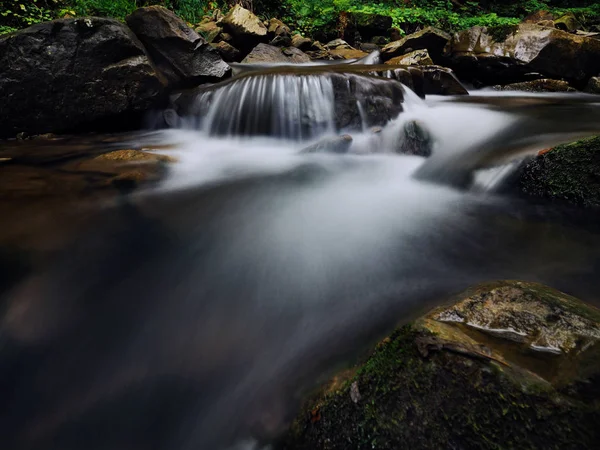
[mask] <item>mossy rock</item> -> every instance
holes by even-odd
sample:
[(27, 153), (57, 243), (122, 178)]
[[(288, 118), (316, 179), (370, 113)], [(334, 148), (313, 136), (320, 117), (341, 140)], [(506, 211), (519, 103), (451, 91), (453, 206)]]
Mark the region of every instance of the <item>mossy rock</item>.
[[(462, 294), (454, 304), (434, 311), (410, 326), (402, 327), (380, 343), (365, 363), (346, 373), (307, 400), (301, 413), (278, 445), (282, 449), (529, 449), (596, 449), (600, 433), (600, 346), (595, 335), (600, 329), (600, 311), (560, 292), (532, 283), (498, 282), (476, 287)], [(525, 326), (514, 331), (526, 334), (527, 339), (520, 342), (489, 330), (477, 323), (468, 326), (468, 321), (477, 317), (477, 307), (498, 312), (512, 310), (508, 316), (527, 324), (528, 308), (535, 308), (548, 326), (568, 329), (576, 336), (583, 331), (570, 328), (568, 318), (581, 321), (593, 336), (577, 339), (575, 347), (555, 353), (536, 351), (530, 341), (541, 328)]]
[(586, 207), (600, 207), (600, 135), (565, 145), (561, 145), (541, 154), (524, 168), (520, 180), (520, 189), (526, 196), (543, 198), (555, 201), (564, 202)]

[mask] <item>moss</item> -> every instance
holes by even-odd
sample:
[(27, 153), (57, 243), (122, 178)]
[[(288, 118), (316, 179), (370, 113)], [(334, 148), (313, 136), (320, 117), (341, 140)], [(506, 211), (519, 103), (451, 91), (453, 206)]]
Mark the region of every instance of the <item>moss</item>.
[(557, 147), (539, 156), (525, 167), (520, 180), (521, 191), (527, 196), (546, 198), (554, 201), (565, 202), (586, 207), (600, 207), (600, 135)]
[[(318, 393), (306, 401), (303, 411), (276, 447), (280, 449), (428, 449), (451, 448), (474, 449), (595, 449), (600, 432), (597, 426), (600, 417), (600, 381), (596, 364), (592, 375), (584, 381), (576, 379), (558, 388), (534, 373), (504, 359), (501, 354), (480, 344), (453, 325), (439, 322), (434, 328), (427, 317), (413, 325), (400, 328), (378, 345), (368, 360), (332, 389)], [(523, 288), (544, 298), (555, 296), (556, 291), (546, 291), (540, 286), (528, 284)], [(584, 309), (575, 298), (574, 307), (568, 298), (568, 307)], [(566, 304), (561, 296), (550, 300)], [(592, 347), (593, 358), (600, 357)], [(361, 396), (357, 402), (356, 390)]]

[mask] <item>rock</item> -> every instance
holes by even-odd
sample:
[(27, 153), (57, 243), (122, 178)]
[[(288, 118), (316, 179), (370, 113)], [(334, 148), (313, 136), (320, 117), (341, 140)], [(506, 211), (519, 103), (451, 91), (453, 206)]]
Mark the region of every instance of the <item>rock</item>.
[(416, 50), (405, 55), (396, 57), (386, 61), (386, 64), (395, 65), (432, 65), (434, 64), (432, 60), (429, 55), (428, 51), (424, 49), (425, 50)]
[(20, 132), (35, 134), (90, 128), (103, 129), (130, 129), (139, 127), (142, 115), (149, 109), (160, 106), (163, 100), (164, 85), (148, 58), (142, 45), (132, 32), (123, 24), (115, 20), (96, 18), (64, 19), (39, 24), (5, 36), (0, 37), (0, 97), (2, 101), (0, 112), (0, 136), (13, 136)]
[(403, 34), (400, 29), (396, 28), (391, 28), (389, 29), (389, 33), (390, 41), (392, 42), (400, 40), (403, 36), (402, 37)]
[(168, 9), (160, 6), (151, 6), (138, 9), (126, 18), (127, 24), (145, 46), (157, 68), (164, 74), (172, 88), (179, 88), (194, 87), (201, 83), (218, 81), (229, 75), (230, 69), (217, 52), (199, 35)]
[(364, 57), (369, 54), (361, 50), (341, 48), (337, 48), (329, 51), (332, 54), (338, 56), (344, 59), (359, 59)]
[(278, 36), (291, 36), (291, 29), (280, 20), (275, 18), (271, 18), (268, 23), (267, 32), (268, 30), (269, 35), (272, 39)]
[(176, 160), (170, 156), (154, 153), (131, 149), (127, 149), (123, 150), (118, 150), (102, 154), (94, 158), (95, 161), (104, 161), (127, 162), (175, 162)]
[(392, 25), (392, 17), (376, 14), (353, 12), (341, 12), (339, 19), (339, 29), (343, 31), (343, 35), (344, 39), (353, 44), (356, 42), (355, 34), (358, 33), (362, 41), (368, 41), (388, 30)]
[(343, 134), (345, 135), (324, 138), (313, 144), (301, 150), (300, 153), (336, 153), (340, 154), (347, 153), (352, 145), (353, 139), (349, 134)]
[(518, 83), (514, 83), (502, 86), (497, 86), (493, 88), (499, 91), (513, 91), (536, 92), (576, 92), (576, 90), (570, 86), (567, 82), (559, 80), (543, 79), (542, 79)]
[(524, 19), (523, 18), (523, 23), (537, 24), (543, 21), (553, 21), (555, 17), (552, 13), (544, 10), (541, 10), (534, 12), (529, 15)]
[(417, 155), (415, 156), (429, 157), (432, 153), (433, 140), (430, 134), (424, 124), (415, 120), (413, 120), (406, 123), (403, 128), (404, 136), (399, 140), (396, 152), (400, 154)]
[(584, 90), (586, 93), (595, 94), (600, 94), (600, 77), (592, 77), (588, 82)]
[(376, 45), (379, 46), (384, 46), (389, 43), (389, 39), (383, 36), (375, 36), (371, 39), (371, 43)]
[(292, 39), (290, 36), (286, 35), (280, 35), (282, 36), (277, 36), (270, 41), (269, 44), (270, 45), (278, 47), (288, 47), (292, 46)]
[(217, 23), (213, 21), (207, 21), (209, 22), (204, 22), (198, 25), (194, 30), (201, 35), (208, 43), (212, 43), (217, 41), (217, 39), (222, 32), (223, 28), (217, 25)]
[(519, 184), (523, 195), (528, 197), (541, 198), (555, 202), (568, 203), (586, 207), (600, 207), (600, 149), (600, 137), (593, 137), (568, 144), (558, 146), (538, 156), (533, 160), (527, 163), (520, 176)]
[[(453, 305), (435, 310), (420, 319), (413, 325), (400, 328), (379, 343), (365, 363), (337, 375), (335, 379), (305, 400), (302, 410), (278, 448), (288, 450), (326, 448), (332, 450), (352, 448), (402, 448), (420, 450), (439, 448), (492, 449), (503, 447), (510, 441), (510, 448), (595, 449), (600, 432), (596, 425), (600, 415), (600, 361), (598, 357), (600, 334), (600, 311), (572, 297), (547, 287), (532, 283), (508, 281), (489, 283), (472, 288), (457, 297)], [(310, 411), (317, 410), (319, 420), (311, 420)], [(353, 401), (359, 386), (360, 401)]]
[(311, 44), (311, 49), (306, 52), (312, 60), (339, 60), (343, 59), (343, 57), (330, 53), (328, 49), (319, 42), (317, 40)]
[(573, 13), (570, 12), (554, 20), (554, 26), (558, 29), (569, 32), (574, 32), (581, 27), (581, 25)]
[(213, 48), (217, 51), (223, 60), (227, 62), (237, 62), (241, 61), (241, 52), (237, 49), (225, 41), (221, 41), (215, 44), (212, 44)]
[(236, 38), (236, 47), (240, 48), (249, 49), (253, 48), (257, 43), (268, 41), (268, 30), (258, 17), (248, 10), (236, 4), (222, 20), (221, 23), (225, 30), (231, 33)]
[(468, 95), (468, 91), (460, 82), (456, 77), (451, 69), (434, 65), (428, 66), (419, 66), (423, 73), (424, 81), (424, 91), (426, 95)]
[(407, 36), (399, 40), (391, 42), (382, 49), (382, 59), (386, 60), (403, 55), (409, 51), (427, 49), (434, 62), (438, 63), (443, 61), (444, 49), (451, 40), (452, 36), (445, 32), (432, 27), (428, 27), (420, 31)]
[(303, 51), (309, 50), (311, 48), (312, 44), (312, 40), (304, 37), (299, 34), (295, 34), (292, 38), (291, 42), (293, 47), (295, 47)]
[(380, 47), (378, 45), (371, 43), (364, 43), (362, 44), (361, 44), (359, 49), (364, 52), (369, 53), (373, 52), (374, 51), (380, 51)]
[(341, 49), (355, 49), (347, 43), (347, 42), (342, 39), (335, 39), (335, 40), (328, 42), (325, 46), (328, 50)]
[(591, 77), (600, 73), (600, 41), (594, 39), (579, 36), (559, 30), (528, 24), (521, 24), (516, 26), (486, 28), (477, 27), (455, 34), (451, 46), (451, 66), (461, 78), (474, 83), (486, 85), (506, 84), (523, 81), (528, 81), (527, 77), (564, 79), (578, 86), (585, 83)]
[(295, 63), (301, 63), (310, 62), (310, 57), (298, 49), (293, 47), (289, 48), (280, 48), (265, 44), (259, 44), (243, 59), (242, 63), (274, 62)]

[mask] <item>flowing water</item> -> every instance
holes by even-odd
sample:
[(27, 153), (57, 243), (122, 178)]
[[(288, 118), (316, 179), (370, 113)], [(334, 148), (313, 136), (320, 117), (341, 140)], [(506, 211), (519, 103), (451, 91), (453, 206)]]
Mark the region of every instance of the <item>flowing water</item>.
[[(177, 159), (160, 185), (122, 198), (115, 205), (97, 202), (95, 219), (36, 272), (5, 295), (0, 325), (0, 381), (4, 393), (0, 414), (0, 430), (8, 449), (224, 449), (268, 446), (295, 413), (302, 393), (390, 331), (470, 285), (485, 280), (509, 278), (544, 282), (590, 301), (597, 301), (600, 237), (595, 214), (494, 195), (501, 167), (523, 152), (545, 148), (552, 143), (600, 132), (600, 106), (597, 98), (582, 96), (516, 96), (480, 94), (465, 98), (421, 99), (405, 88), (401, 114), (375, 133), (367, 123), (358, 130), (337, 130), (335, 97), (322, 74), (271, 76), (258, 73), (206, 91), (195, 98), (199, 113), (192, 119), (178, 113), (172, 129), (127, 136), (119, 147), (169, 147), (163, 151)], [(325, 136), (351, 131), (353, 140), (347, 154), (302, 151)], [(399, 144), (409, 139), (407, 124), (417, 124), (431, 149), (432, 157), (397, 154)]]

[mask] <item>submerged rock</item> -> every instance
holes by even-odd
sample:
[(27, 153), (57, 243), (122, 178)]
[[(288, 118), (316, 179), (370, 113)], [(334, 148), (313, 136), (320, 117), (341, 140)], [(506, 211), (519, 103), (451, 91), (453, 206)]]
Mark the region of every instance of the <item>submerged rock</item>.
[(494, 89), (501, 91), (509, 91), (540, 92), (575, 92), (577, 91), (566, 82), (561, 80), (543, 79), (509, 84), (501, 86), (495, 86)]
[(579, 36), (556, 29), (529, 24), (521, 24), (516, 26), (484, 27), (477, 27), (455, 34), (451, 46), (451, 65), (461, 78), (486, 85), (505, 84), (543, 77), (564, 79), (577, 85), (586, 83), (591, 76), (596, 76), (600, 71), (600, 40)]
[(434, 62), (440, 63), (446, 46), (451, 41), (451, 35), (441, 30), (432, 27), (428, 27), (420, 31), (407, 36), (399, 40), (391, 42), (382, 49), (382, 58), (386, 60), (409, 53), (410, 51), (427, 49)]
[(218, 52), (213, 49), (206, 40), (188, 26), (172, 12), (162, 6), (152, 6), (138, 9), (126, 18), (128, 25), (144, 45), (152, 58), (155, 65), (167, 79), (172, 88), (194, 87), (201, 83), (219, 81), (230, 74), (230, 68), (222, 59)]
[[(338, 375), (331, 383), (305, 402), (303, 410), (279, 444), (279, 449), (370, 449), (374, 448), (415, 449), (452, 448), (487, 449), (508, 448), (595, 449), (600, 432), (596, 424), (600, 417), (600, 311), (570, 296), (538, 284), (509, 281), (490, 283), (473, 288), (458, 296), (454, 305), (437, 309), (410, 326), (400, 328), (380, 343), (365, 363)], [(540, 352), (547, 345), (554, 345), (560, 351)]]
[(541, 154), (525, 165), (522, 171), (519, 182), (521, 190), (525, 196), (542, 198), (554, 201), (564, 202), (587, 207), (600, 207), (600, 137), (593, 137), (565, 145), (561, 145)]
[(345, 134), (345, 135), (330, 137), (322, 139), (311, 145), (302, 149), (299, 153), (347, 153), (352, 145), (353, 140), (352, 136)]
[(99, 18), (83, 18), (79, 19), (63, 19), (36, 25), (0, 38), (0, 96), (2, 103), (0, 110), (0, 136), (13, 136), (20, 132), (35, 134), (51, 132), (62, 132), (78, 128), (113, 129), (138, 128), (143, 113), (151, 108), (160, 106), (163, 100), (164, 85), (149, 59), (141, 43), (125, 25), (115, 20)]

